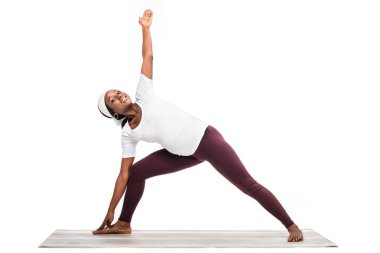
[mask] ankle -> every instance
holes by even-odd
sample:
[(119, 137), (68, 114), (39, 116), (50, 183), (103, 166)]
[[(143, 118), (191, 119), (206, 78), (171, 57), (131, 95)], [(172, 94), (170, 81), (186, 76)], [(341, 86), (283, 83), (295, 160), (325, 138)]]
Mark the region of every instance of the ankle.
[(122, 226), (126, 227), (130, 227), (130, 222), (129, 222), (118, 220), (117, 223)]
[(289, 230), (287, 231), (298, 229), (298, 226), (294, 223), (286, 229)]

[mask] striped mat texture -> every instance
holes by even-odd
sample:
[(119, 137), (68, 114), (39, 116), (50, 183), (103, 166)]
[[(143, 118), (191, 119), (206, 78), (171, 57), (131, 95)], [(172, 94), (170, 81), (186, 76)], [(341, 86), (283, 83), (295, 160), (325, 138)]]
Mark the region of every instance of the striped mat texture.
[(278, 248), (301, 247), (338, 247), (335, 244), (317, 233), (311, 229), (303, 229), (304, 237), (304, 241), (291, 243), (287, 242), (288, 232), (285, 230), (133, 230), (132, 234), (108, 235), (93, 235), (90, 230), (57, 230), (50, 235), (39, 247), (46, 248)]

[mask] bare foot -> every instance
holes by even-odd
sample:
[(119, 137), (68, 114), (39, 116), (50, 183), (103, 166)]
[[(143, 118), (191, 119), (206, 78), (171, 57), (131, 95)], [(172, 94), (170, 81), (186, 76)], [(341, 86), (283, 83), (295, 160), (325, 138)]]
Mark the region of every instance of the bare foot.
[(102, 229), (98, 229), (91, 232), (95, 235), (100, 234), (131, 234), (132, 232), (132, 230), (129, 222), (126, 222), (118, 220), (117, 222), (109, 227), (104, 228)]
[(301, 230), (300, 230), (296, 224), (294, 224), (289, 227), (288, 226), (288, 230), (290, 234), (288, 238), (288, 242), (295, 242), (303, 240), (303, 234)]

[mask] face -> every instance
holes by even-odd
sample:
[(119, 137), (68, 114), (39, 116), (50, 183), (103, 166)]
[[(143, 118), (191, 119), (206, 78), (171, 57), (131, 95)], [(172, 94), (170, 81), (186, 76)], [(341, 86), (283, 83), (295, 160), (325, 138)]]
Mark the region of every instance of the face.
[(132, 103), (131, 99), (128, 94), (125, 93), (118, 90), (108, 90), (105, 96), (105, 101), (108, 106), (117, 113), (120, 114), (125, 115), (125, 113)]

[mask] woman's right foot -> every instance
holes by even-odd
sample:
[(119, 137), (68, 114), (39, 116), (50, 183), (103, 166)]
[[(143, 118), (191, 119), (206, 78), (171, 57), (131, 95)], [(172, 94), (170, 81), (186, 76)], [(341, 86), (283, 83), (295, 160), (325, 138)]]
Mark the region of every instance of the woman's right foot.
[(303, 234), (301, 230), (300, 230), (296, 224), (294, 224), (287, 228), (290, 234), (288, 238), (288, 242), (295, 242), (303, 240)]
[(126, 222), (118, 220), (117, 222), (109, 227), (98, 230), (93, 231), (92, 233), (95, 234), (131, 234), (132, 232), (132, 230), (129, 222)]

